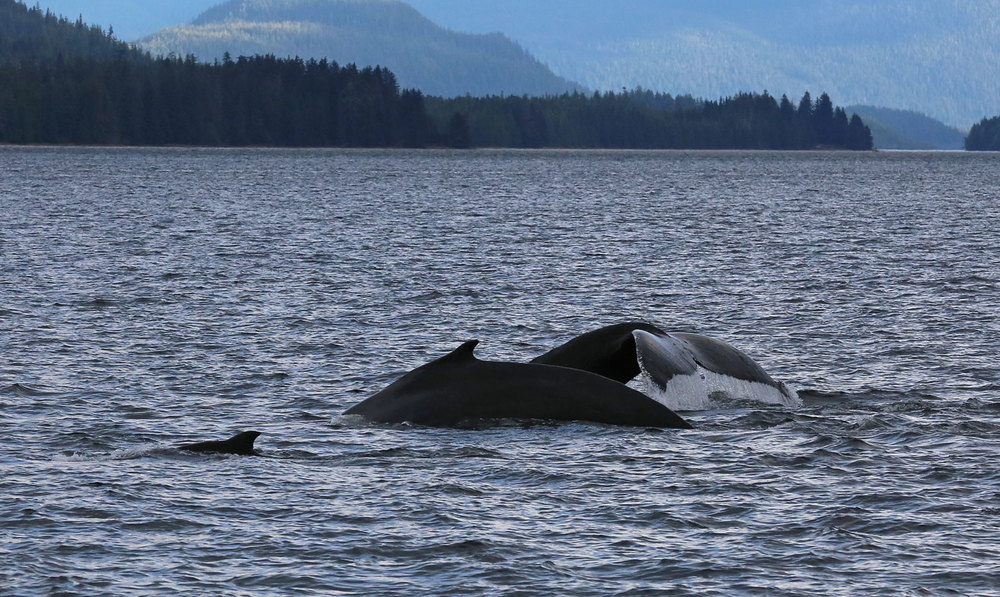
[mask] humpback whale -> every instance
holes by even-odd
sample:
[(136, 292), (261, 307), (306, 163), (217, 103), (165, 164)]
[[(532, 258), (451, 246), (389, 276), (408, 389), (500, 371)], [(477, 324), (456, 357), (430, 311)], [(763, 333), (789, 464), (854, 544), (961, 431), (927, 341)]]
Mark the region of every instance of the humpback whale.
[(748, 356), (734, 347), (724, 342), (696, 334), (677, 332), (653, 334), (643, 330), (635, 330), (633, 334), (638, 359), (643, 370), (657, 384), (665, 385), (674, 374), (694, 374), (698, 367), (714, 373), (745, 381), (769, 386), (785, 394), (791, 391), (783, 384), (774, 380), (769, 374)]
[(670, 409), (643, 394), (609, 378), (585, 370), (542, 364), (481, 361), (473, 353), (478, 341), (474, 340), (465, 343), (451, 353), (415, 369), (378, 393), (347, 410), (344, 415), (360, 415), (371, 421), (382, 423), (410, 423), (434, 427), (459, 427), (483, 420), (508, 419), (530, 419), (592, 422), (618, 425), (691, 429), (690, 425)]
[(775, 401), (792, 404), (798, 402), (794, 392), (773, 378), (746, 354), (725, 342), (697, 334), (681, 332), (668, 332), (650, 324), (639, 322), (629, 322), (609, 326), (583, 334), (536, 358), (532, 362), (575, 368), (599, 374), (625, 384), (641, 373), (659, 390), (666, 391), (672, 381), (687, 376), (705, 377), (702, 371), (714, 374), (722, 379), (766, 386), (774, 389)]
[(224, 441), (208, 441), (181, 445), (177, 447), (182, 450), (201, 453), (217, 453), (250, 456), (260, 455), (258, 451), (254, 449), (254, 442), (261, 433), (256, 431), (246, 431), (238, 434)]
[(633, 332), (639, 330), (656, 334), (664, 334), (659, 328), (643, 322), (628, 322), (608, 326), (585, 333), (550, 351), (532, 360), (531, 362), (580, 369), (601, 375), (625, 384), (641, 373), (637, 357), (637, 349)]
[[(671, 409), (678, 401), (664, 397), (679, 394), (683, 405), (702, 404), (685, 393), (707, 400), (713, 388), (723, 388), (735, 398), (763, 396), (763, 401), (792, 405), (798, 403), (796, 394), (772, 378), (753, 359), (727, 343), (696, 334), (664, 331), (644, 322), (626, 322), (587, 332), (527, 363), (481, 361), (473, 353), (478, 341), (467, 342), (453, 352), (411, 371), (378, 393), (348, 409), (344, 415), (359, 415), (378, 423), (411, 423), (435, 427), (455, 427), (490, 419), (537, 419), (687, 429), (692, 427)], [(641, 373), (650, 381), (657, 399), (624, 385)], [(695, 410), (704, 406), (684, 406)]]

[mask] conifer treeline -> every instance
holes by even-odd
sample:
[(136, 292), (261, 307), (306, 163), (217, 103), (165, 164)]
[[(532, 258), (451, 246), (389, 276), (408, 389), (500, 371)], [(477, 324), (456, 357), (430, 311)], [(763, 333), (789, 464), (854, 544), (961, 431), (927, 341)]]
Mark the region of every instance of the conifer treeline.
[(340, 66), (335, 62), (257, 56), (206, 64), (189, 57), (154, 58), (77, 19), (75, 23), (13, 0), (0, 0), (0, 143), (244, 146), (470, 147), (681, 148), (804, 149), (818, 146), (871, 149), (871, 134), (857, 116), (850, 118), (824, 94), (814, 103), (808, 93), (796, 107), (784, 96), (780, 102), (767, 94), (742, 94), (714, 102), (640, 90), (588, 95), (577, 93), (546, 97), (425, 98), (419, 91), (401, 90), (392, 71), (377, 67)]
[(425, 98), (419, 91), (401, 90), (389, 69), (341, 66), (333, 62), (257, 56), (213, 64), (198, 63), (193, 57), (149, 60), (58, 60), (0, 66), (0, 142), (147, 145), (421, 147), (439, 145), (458, 147), (671, 148), (803, 149), (823, 146), (865, 150), (872, 147), (871, 133), (859, 118), (834, 107), (825, 93), (814, 104), (807, 93), (796, 108), (785, 96), (779, 101), (766, 94), (743, 94), (714, 102), (640, 91), (586, 95), (578, 93), (547, 97)]
[(990, 118), (985, 118), (977, 124), (973, 125), (965, 142), (965, 149), (971, 151), (1000, 151), (1000, 116)]
[(115, 39), (112, 29), (106, 32), (99, 26), (85, 24), (80, 17), (74, 22), (37, 7), (28, 8), (24, 3), (12, 0), (0, 0), (0, 63), (33, 62), (55, 60), (58, 56), (100, 59), (111, 59), (125, 57), (137, 60), (150, 58), (144, 53), (127, 43)]
[(457, 113), (464, 120), (473, 146), (598, 148), (755, 149), (807, 149), (820, 147), (868, 150), (873, 146), (870, 130), (856, 114), (848, 118), (843, 108), (835, 107), (826, 92), (814, 103), (808, 91), (796, 107), (785, 95), (779, 101), (767, 94), (744, 93), (717, 101), (700, 101), (687, 96), (675, 97), (640, 90), (588, 95), (577, 93), (542, 98), (504, 97), (440, 99), (430, 98), (427, 103), (434, 119), (440, 126), (451, 114), (451, 126), (455, 126)]
[(343, 66), (324, 61), (281, 60), (268, 55), (209, 65), (199, 63), (192, 58), (167, 58), (144, 62), (125, 60), (79, 60), (0, 67), (0, 140), (15, 143), (246, 146), (423, 146), (434, 142), (420, 92), (399, 90), (394, 75), (386, 69)]

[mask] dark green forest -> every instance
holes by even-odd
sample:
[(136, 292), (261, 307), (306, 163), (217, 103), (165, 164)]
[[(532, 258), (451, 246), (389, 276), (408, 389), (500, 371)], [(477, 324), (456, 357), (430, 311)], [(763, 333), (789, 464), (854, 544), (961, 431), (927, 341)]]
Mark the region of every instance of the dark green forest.
[(202, 63), (191, 56), (153, 58), (115, 39), (112, 32), (61, 18), (12, 0), (0, 0), (0, 143), (241, 146), (386, 147), (449, 147), (775, 149), (844, 148), (863, 150), (872, 148), (871, 134), (860, 118), (835, 107), (825, 92), (815, 102), (808, 93), (795, 105), (786, 96), (778, 100), (767, 94), (746, 93), (714, 102), (641, 90), (590, 94), (574, 93), (543, 97), (512, 96), (433, 98), (414, 90), (401, 90), (393, 73), (382, 67), (341, 66), (335, 62), (256, 56)]
[(126, 58), (135, 60), (150, 58), (129, 44), (114, 39), (113, 31), (106, 32), (99, 27), (85, 25), (81, 17), (74, 22), (36, 7), (29, 9), (25, 4), (11, 0), (0, 0), (0, 64), (16, 64), (54, 61), (61, 56), (103, 60)]
[(1000, 116), (990, 118), (985, 118), (977, 124), (973, 125), (965, 142), (965, 148), (970, 151), (1000, 151)]
[(237, 146), (356, 146), (360, 147), (425, 146), (433, 141), (420, 92), (399, 90), (392, 72), (377, 67), (361, 69), (322, 61), (280, 60), (268, 55), (206, 65), (189, 58), (163, 58), (147, 62), (70, 59), (18, 67), (0, 67), (0, 140), (16, 143)]
[[(716, 101), (697, 100), (689, 96), (676, 97), (640, 90), (588, 95), (578, 93), (540, 98), (514, 97), (461, 98), (451, 99), (427, 98), (428, 108), (435, 123), (441, 130), (466, 129), (470, 146), (537, 148), (541, 147), (672, 149), (800, 149), (823, 148), (872, 149), (871, 133), (858, 116), (848, 117), (843, 109), (835, 107), (826, 93), (814, 102), (807, 92), (796, 106), (784, 95), (780, 101), (767, 94), (746, 93)], [(453, 144), (460, 140), (451, 135)]]

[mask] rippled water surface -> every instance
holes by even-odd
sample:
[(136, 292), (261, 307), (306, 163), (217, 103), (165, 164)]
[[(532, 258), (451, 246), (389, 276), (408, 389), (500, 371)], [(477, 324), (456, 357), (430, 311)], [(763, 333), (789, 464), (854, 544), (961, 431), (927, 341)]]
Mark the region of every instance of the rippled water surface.
[[(241, 594), (693, 594), (857, 595), (987, 594), (1000, 592), (1000, 249), (1000, 156), (987, 154), (439, 152), (289, 151), (0, 148), (0, 561), (0, 593), (6, 595)], [(340, 413), (407, 371), (478, 337), (480, 358), (526, 360), (591, 328), (630, 319), (718, 337), (744, 350), (803, 397), (802, 408), (719, 402), (717, 409), (685, 413), (695, 431), (663, 431), (582, 424), (507, 424), (474, 431), (375, 426), (340, 419)], [(173, 448), (181, 442), (228, 437), (241, 429), (258, 429), (264, 458), (192, 455)]]

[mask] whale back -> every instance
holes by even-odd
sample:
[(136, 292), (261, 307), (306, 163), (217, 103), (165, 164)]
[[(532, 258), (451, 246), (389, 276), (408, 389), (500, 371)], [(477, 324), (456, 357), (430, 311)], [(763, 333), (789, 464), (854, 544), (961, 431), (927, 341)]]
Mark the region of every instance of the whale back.
[(238, 434), (226, 440), (220, 441), (208, 441), (181, 445), (178, 449), (200, 453), (217, 453), (250, 456), (256, 455), (254, 448), (254, 442), (261, 434), (256, 431), (246, 431)]
[(626, 383), (637, 376), (641, 372), (636, 355), (636, 347), (633, 331), (641, 330), (657, 334), (664, 334), (659, 328), (643, 322), (627, 322), (604, 327), (581, 335), (533, 359), (532, 363), (560, 366), (583, 370), (603, 376), (621, 383)]
[(474, 343), (466, 343), (451, 353), (415, 369), (376, 394), (347, 410), (345, 415), (360, 415), (372, 421), (383, 423), (409, 423), (438, 427), (459, 427), (485, 420), (508, 419), (533, 419), (567, 421), (586, 421), (612, 424), (675, 428), (690, 428), (689, 424), (669, 409), (641, 393), (609, 379), (590, 372), (551, 365), (481, 361), (473, 356)]

